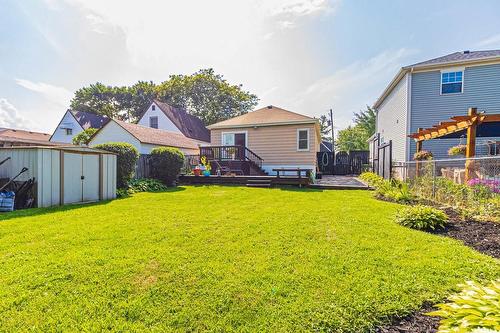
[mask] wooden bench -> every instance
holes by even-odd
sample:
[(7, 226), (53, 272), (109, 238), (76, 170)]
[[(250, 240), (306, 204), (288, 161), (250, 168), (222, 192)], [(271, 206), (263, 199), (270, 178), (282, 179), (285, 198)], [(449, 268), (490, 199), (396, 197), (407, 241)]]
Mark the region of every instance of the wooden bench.
[(310, 174), (312, 170), (311, 169), (299, 168), (275, 168), (271, 170), (277, 173), (277, 178), (280, 178), (280, 172), (281, 174), (282, 172), (284, 177), (286, 175), (284, 173), (289, 172), (296, 172), (299, 179), (302, 178), (302, 172), (305, 172), (306, 174), (306, 178), (309, 178)]

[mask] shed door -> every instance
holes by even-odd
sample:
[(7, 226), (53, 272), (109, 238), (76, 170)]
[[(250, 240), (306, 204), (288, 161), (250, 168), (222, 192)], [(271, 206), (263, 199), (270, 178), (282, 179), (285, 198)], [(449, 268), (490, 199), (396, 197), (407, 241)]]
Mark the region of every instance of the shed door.
[(99, 198), (99, 159), (98, 155), (84, 154), (86, 155), (82, 155), (83, 160), (82, 163), (83, 167), (82, 171), (83, 179), (83, 201), (97, 201)]
[(69, 153), (65, 152), (64, 155), (64, 204), (74, 203), (82, 201), (82, 156), (81, 154)]

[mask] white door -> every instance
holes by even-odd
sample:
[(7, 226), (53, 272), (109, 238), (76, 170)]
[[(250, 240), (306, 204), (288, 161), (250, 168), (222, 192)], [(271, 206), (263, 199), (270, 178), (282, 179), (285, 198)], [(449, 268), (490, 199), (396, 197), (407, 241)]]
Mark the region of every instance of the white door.
[(73, 153), (64, 152), (64, 200), (64, 204), (74, 203), (82, 201), (82, 193), (83, 189), (82, 182), (82, 155)]
[(82, 173), (83, 177), (83, 201), (95, 201), (99, 200), (99, 159), (98, 155), (82, 154), (83, 162), (82, 161), (83, 168)]

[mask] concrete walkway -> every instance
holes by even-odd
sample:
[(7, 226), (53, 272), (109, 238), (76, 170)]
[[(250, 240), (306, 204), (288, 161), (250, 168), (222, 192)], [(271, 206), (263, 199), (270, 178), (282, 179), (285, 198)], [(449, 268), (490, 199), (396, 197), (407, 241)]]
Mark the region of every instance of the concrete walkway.
[(314, 184), (308, 186), (314, 188), (329, 189), (362, 189), (366, 190), (370, 188), (360, 181), (354, 176), (339, 176), (323, 175), (322, 179), (317, 179)]

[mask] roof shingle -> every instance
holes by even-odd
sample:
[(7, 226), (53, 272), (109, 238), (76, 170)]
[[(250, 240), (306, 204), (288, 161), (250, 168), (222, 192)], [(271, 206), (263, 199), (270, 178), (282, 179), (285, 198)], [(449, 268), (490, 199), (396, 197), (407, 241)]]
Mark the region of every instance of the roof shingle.
[(80, 125), (83, 129), (94, 128), (99, 129), (103, 127), (109, 120), (109, 118), (105, 116), (87, 112), (79, 111), (70, 111)]
[(468, 51), (456, 52), (443, 56), (425, 61), (414, 64), (406, 67), (417, 67), (431, 65), (444, 64), (452, 62), (458, 62), (463, 61), (484, 59), (500, 57), (500, 50), (488, 50), (484, 51)]
[(290, 123), (313, 123), (317, 121), (315, 118), (310, 117), (289, 111), (273, 106), (268, 106), (257, 110), (208, 126), (209, 129), (221, 128), (225, 128), (233, 126), (242, 127), (242, 126), (275, 125)]
[(164, 130), (156, 129), (135, 124), (128, 123), (117, 120), (113, 120), (142, 143), (164, 146), (183, 148), (192, 149), (198, 149), (198, 144), (191, 139), (186, 137), (182, 134)]

